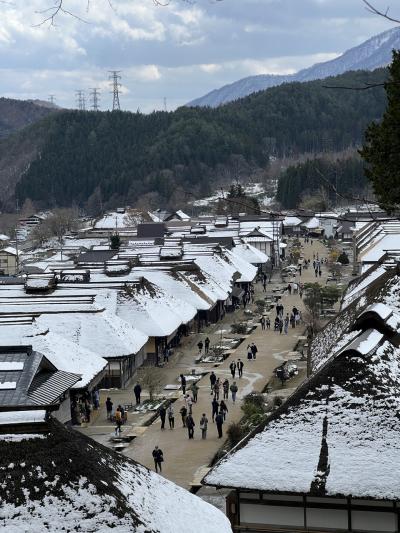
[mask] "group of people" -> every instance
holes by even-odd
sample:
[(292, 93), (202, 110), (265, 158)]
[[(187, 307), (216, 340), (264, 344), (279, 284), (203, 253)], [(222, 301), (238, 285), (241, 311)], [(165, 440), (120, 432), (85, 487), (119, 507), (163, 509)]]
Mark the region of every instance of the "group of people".
[(247, 359), (250, 360), (255, 360), (258, 352), (258, 349), (254, 342), (247, 346)]
[[(220, 378), (218, 378), (212, 370), (210, 377), (211, 395), (213, 395), (213, 400), (218, 401), (220, 396), (221, 386), (223, 391), (223, 400), (228, 399), (229, 391), (231, 392), (233, 404), (234, 402), (235, 404), (238, 387), (235, 380), (230, 386), (228, 379), (225, 379), (222, 383)], [(236, 367), (236, 363), (232, 362), (230, 366), (232, 377), (235, 378)], [(243, 369), (243, 363), (239, 358), (238, 363), (240, 366), (239, 377), (243, 376), (242, 375)]]
[(115, 435), (121, 434), (121, 426), (126, 423), (127, 419), (127, 413), (125, 409), (122, 405), (118, 405), (114, 413), (113, 403), (110, 397), (107, 397), (106, 402), (105, 401), (107, 416), (107, 420), (111, 421), (115, 421), (116, 425), (115, 430)]
[(286, 313), (286, 316), (284, 318), (284, 307), (281, 303), (276, 306), (276, 317), (274, 321), (274, 331), (288, 335), (289, 325), (294, 328), (300, 323), (302, 318), (301, 313), (296, 306), (293, 307), (291, 313)]
[(197, 343), (198, 351), (199, 351), (199, 355), (201, 355), (203, 350), (203, 345), (204, 347), (204, 353), (206, 354), (209, 352), (210, 340), (208, 336), (207, 336), (203, 344), (203, 341), (201, 340)]

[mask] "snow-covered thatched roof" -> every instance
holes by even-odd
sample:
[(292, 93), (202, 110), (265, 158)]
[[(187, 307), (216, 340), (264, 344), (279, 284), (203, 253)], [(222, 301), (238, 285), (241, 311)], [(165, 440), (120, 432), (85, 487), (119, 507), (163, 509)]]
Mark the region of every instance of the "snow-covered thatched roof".
[(369, 329), (344, 350), (340, 350), (291, 396), (283, 407), (273, 414), (264, 425), (257, 430), (217, 464), (205, 478), (206, 483), (213, 485), (276, 492), (302, 493), (318, 496), (350, 496), (358, 498), (387, 499), (397, 500), (400, 496), (400, 421), (397, 414), (400, 408), (400, 351), (378, 332)]
[(196, 533), (204, 531), (208, 533), (231, 533), (231, 528), (228, 519), (219, 510), (160, 476), (133, 461), (108, 449), (77, 432), (67, 429), (55, 420), (50, 420), (47, 434), (29, 435), (0, 435), (0, 468), (3, 482), (0, 486), (0, 519), (1, 529), (10, 533), (24, 533), (73, 531), (102, 533), (113, 531), (120, 533)]
[(398, 416), (400, 409), (400, 351), (399, 345), (400, 311), (400, 277), (396, 269), (380, 272), (375, 269), (351, 285), (347, 293), (353, 299), (313, 340), (310, 347), (313, 376), (302, 384), (283, 406), (215, 466), (205, 478), (205, 482), (212, 485), (276, 492), (296, 493), (396, 500), (400, 498), (400, 420)]

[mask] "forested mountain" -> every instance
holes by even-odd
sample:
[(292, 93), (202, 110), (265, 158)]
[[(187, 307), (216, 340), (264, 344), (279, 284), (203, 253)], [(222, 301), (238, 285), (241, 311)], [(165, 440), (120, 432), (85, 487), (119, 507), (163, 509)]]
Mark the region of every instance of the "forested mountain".
[[(364, 172), (364, 164), (362, 160), (358, 155), (354, 154), (353, 156), (342, 159), (335, 159), (331, 157), (322, 157), (314, 159), (309, 159), (302, 163), (287, 168), (278, 181), (277, 199), (284, 208), (297, 208), (305, 196), (316, 194), (322, 190), (327, 197), (328, 201), (334, 204), (337, 200), (342, 200), (341, 195), (345, 198), (349, 198), (356, 195), (366, 187), (368, 183)], [(337, 198), (336, 190), (340, 196)]]
[(205, 106), (216, 107), (238, 99), (256, 92), (262, 90), (285, 83), (297, 81), (310, 81), (338, 75), (348, 71), (365, 70), (372, 70), (386, 66), (391, 62), (393, 49), (400, 50), (400, 28), (396, 27), (375, 36), (360, 44), (346, 51), (338, 57), (328, 61), (315, 64), (296, 73), (288, 75), (279, 75), (263, 74), (244, 78), (230, 84), (226, 85), (190, 102), (187, 106)]
[[(174, 112), (156, 112), (149, 115), (121, 112), (60, 112), (47, 117), (45, 121), (24, 131), (25, 138), (30, 136), (40, 147), (23, 173), (17, 186), (17, 194), (20, 202), (29, 197), (40, 205), (69, 205), (74, 202), (83, 205), (94, 192), (101, 193), (103, 200), (134, 203), (148, 193), (157, 193), (159, 202), (167, 203), (179, 191), (197, 195), (207, 195), (223, 171), (235, 157), (258, 169), (266, 170), (271, 156), (294, 155), (308, 152), (337, 151), (360, 144), (365, 128), (371, 120), (380, 118), (386, 102), (384, 91), (379, 87), (364, 91), (344, 91), (324, 88), (320, 81), (288, 84), (270, 89), (217, 109), (181, 108)], [(346, 73), (325, 83), (349, 86), (382, 82), (386, 76), (386, 70), (381, 69), (373, 72)], [(8, 153), (20, 143), (18, 134), (8, 141), (7, 150), (0, 142), (0, 169), (2, 165), (1, 154)], [(4, 198), (4, 204), (11, 199)]]
[(49, 103), (38, 101), (28, 101), (5, 98), (0, 98), (0, 137), (4, 137), (12, 133), (40, 120), (56, 110), (57, 108)]

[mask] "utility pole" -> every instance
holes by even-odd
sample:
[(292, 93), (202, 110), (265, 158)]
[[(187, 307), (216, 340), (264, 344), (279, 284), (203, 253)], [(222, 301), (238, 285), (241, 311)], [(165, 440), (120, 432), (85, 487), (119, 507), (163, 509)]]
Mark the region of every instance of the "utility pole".
[(163, 99), (164, 111), (167, 112), (167, 99), (165, 96)]
[(112, 86), (113, 102), (112, 109), (113, 111), (118, 110), (120, 110), (119, 91), (119, 87), (120, 89), (121, 85), (119, 82), (120, 78), (121, 80), (120, 72), (122, 71), (111, 70), (113, 71), (109, 71), (110, 75), (109, 74), (109, 79), (111, 82)]
[(51, 103), (49, 104), (55, 105), (55, 96), (54, 94), (50, 94), (48, 100)]
[(100, 92), (99, 88), (91, 88), (90, 91), (91, 102), (91, 107), (93, 110), (94, 111), (98, 111), (100, 106), (99, 107)]
[(76, 99), (78, 107), (79, 110), (84, 111), (86, 107), (85, 104), (85, 94), (83, 90), (76, 90), (75, 92), (76, 96)]

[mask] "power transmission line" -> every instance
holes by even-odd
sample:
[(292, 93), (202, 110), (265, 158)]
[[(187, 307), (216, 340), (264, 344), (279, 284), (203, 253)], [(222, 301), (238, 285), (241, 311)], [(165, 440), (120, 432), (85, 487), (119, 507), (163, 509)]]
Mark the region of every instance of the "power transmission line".
[(119, 88), (122, 85), (118, 82), (121, 78), (120, 73), (122, 71), (111, 70), (113, 71), (109, 71), (110, 75), (109, 74), (109, 79), (111, 82), (112, 86), (113, 102), (112, 109), (113, 111), (118, 110), (120, 110), (119, 92)]
[(48, 100), (53, 106), (55, 103), (55, 96), (54, 94), (50, 94), (48, 98)]
[(100, 96), (100, 92), (99, 88), (91, 88), (90, 91), (91, 103), (91, 107), (93, 110), (94, 111), (98, 111), (100, 106), (99, 105)]
[(76, 96), (76, 100), (77, 104), (79, 110), (84, 111), (86, 108), (85, 94), (83, 90), (76, 90), (75, 92)]

